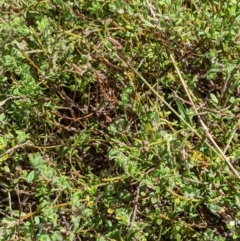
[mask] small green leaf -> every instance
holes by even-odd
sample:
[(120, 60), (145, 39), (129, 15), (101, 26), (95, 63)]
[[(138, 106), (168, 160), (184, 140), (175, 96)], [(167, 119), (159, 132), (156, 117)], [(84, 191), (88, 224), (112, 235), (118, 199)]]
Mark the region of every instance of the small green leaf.
[(160, 210), (161, 209), (157, 208), (155, 210), (155, 215), (158, 215), (156, 216), (160, 215)]
[(87, 63), (88, 59), (88, 58), (84, 53), (81, 57), (82, 63), (85, 64)]
[(44, 161), (40, 154), (41, 153), (36, 153), (34, 154), (29, 154), (29, 158), (31, 165), (38, 168), (38, 167), (40, 168), (44, 163)]
[(0, 114), (0, 121), (3, 121), (5, 119), (5, 115), (3, 114), (4, 113)]
[(8, 166), (4, 166), (3, 169), (6, 173), (10, 173), (11, 172)]
[(30, 183), (34, 180), (35, 176), (35, 173), (33, 169), (28, 175), (26, 179), (27, 182)]
[(158, 199), (156, 198), (151, 198), (151, 200), (152, 204), (156, 204), (158, 201)]
[(28, 139), (29, 138), (29, 134), (24, 133), (26, 132), (20, 130), (16, 130), (17, 136), (17, 140), (18, 144), (22, 143)]
[(116, 219), (123, 222), (123, 223), (127, 224), (129, 221), (129, 217), (125, 210), (126, 209), (120, 208), (116, 210)]
[(160, 225), (162, 224), (162, 219), (157, 219), (156, 222), (159, 226)]
[(186, 111), (184, 106), (183, 105), (179, 100), (176, 100), (177, 107), (180, 114), (184, 120), (190, 124), (191, 124), (191, 122)]
[(212, 93), (210, 93), (211, 100), (216, 104), (218, 104), (218, 100), (216, 96)]

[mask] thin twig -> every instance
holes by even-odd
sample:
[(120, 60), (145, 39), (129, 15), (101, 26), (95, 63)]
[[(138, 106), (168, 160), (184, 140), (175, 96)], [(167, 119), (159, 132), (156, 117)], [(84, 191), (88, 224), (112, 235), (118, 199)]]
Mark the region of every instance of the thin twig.
[[(202, 135), (187, 122), (170, 104), (162, 97), (159, 94), (148, 82), (128, 61), (126, 61), (121, 57), (117, 54), (115, 56), (126, 66), (127, 66), (144, 82), (156, 97), (160, 99), (179, 119), (197, 136), (202, 139)], [(207, 138), (210, 140), (210, 144), (209, 142), (205, 141), (206, 145), (216, 153), (219, 157), (224, 159), (224, 160), (235, 175), (240, 181), (240, 177), (238, 173), (234, 168), (228, 159), (220, 148), (209, 133), (207, 127), (206, 126), (202, 120), (201, 122), (200, 122), (205, 132), (207, 132), (208, 134)], [(179, 69), (177, 68), (175, 60), (173, 58), (172, 62), (173, 61), (175, 67), (180, 75), (181, 76)], [(188, 95), (190, 95), (189, 93), (188, 91)], [(196, 114), (198, 113), (197, 111)]]
[(238, 127), (240, 123), (240, 119), (238, 119), (238, 121), (234, 128), (233, 129), (231, 133), (231, 135), (225, 148), (223, 152), (224, 152), (225, 155), (226, 153), (229, 148), (233, 138), (236, 133), (237, 129), (237, 127)]
[(133, 211), (131, 220), (130, 224), (129, 233), (132, 228), (134, 223), (135, 223), (136, 217), (138, 206), (139, 199), (140, 193), (140, 188), (143, 181), (146, 176), (147, 175), (154, 170), (155, 170), (155, 167), (153, 167), (151, 168), (144, 173), (144, 175), (139, 183), (137, 187), (136, 194), (135, 199), (134, 197), (133, 207)]
[(226, 163), (229, 167), (231, 171), (235, 174), (235, 175), (240, 181), (240, 176), (236, 169), (234, 168), (229, 160), (229, 159), (224, 153), (215, 141), (210, 133), (209, 134), (208, 128), (204, 122), (199, 114), (197, 109), (193, 101), (189, 91), (185, 82), (183, 79), (179, 69), (175, 60), (172, 54), (170, 54), (170, 57), (173, 63), (178, 75), (186, 93), (188, 97), (188, 98), (192, 105), (194, 110), (205, 133), (207, 137), (210, 142), (216, 149), (222, 158)]
[[(230, 106), (221, 110), (216, 110), (209, 108), (205, 106), (202, 106), (198, 104), (195, 104), (196, 107), (207, 111), (207, 112), (211, 112), (211, 113), (220, 115), (222, 117), (226, 117), (234, 119), (238, 119), (240, 118), (240, 114), (234, 115), (224, 113), (224, 111), (230, 108)], [(176, 98), (187, 104), (192, 106), (192, 103), (191, 102), (184, 99), (179, 96), (175, 93), (174, 94), (175, 98)]]

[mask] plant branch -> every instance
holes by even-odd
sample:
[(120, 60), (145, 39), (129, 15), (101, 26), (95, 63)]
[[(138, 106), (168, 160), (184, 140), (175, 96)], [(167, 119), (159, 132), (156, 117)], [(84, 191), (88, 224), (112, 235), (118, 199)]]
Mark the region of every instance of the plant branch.
[(189, 91), (185, 82), (182, 76), (175, 60), (172, 54), (170, 54), (170, 57), (173, 63), (179, 77), (184, 89), (193, 108), (204, 131), (207, 137), (207, 138), (214, 147), (218, 152), (222, 158), (226, 163), (237, 178), (240, 180), (240, 176), (236, 169), (234, 168), (229, 160), (229, 159), (224, 153), (215, 141), (211, 134), (209, 132), (208, 128), (202, 119), (193, 101)]

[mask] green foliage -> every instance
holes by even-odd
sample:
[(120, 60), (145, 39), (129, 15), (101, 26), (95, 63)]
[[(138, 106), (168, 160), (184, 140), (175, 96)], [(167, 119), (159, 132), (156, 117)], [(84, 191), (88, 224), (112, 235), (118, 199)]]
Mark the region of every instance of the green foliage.
[[(149, 0), (85, 1), (8, 1), (0, 2), (0, 111), (0, 240), (96, 240), (100, 241), (127, 240), (238, 240), (240, 236), (239, 222), (240, 218), (239, 181), (225, 162), (216, 148), (209, 140), (208, 134), (214, 138), (220, 148), (239, 173), (239, 83), (239, 33), (240, 11), (238, 1), (153, 1)], [(201, 125), (199, 117), (203, 120), (208, 129)], [(181, 79), (186, 83), (186, 90)]]

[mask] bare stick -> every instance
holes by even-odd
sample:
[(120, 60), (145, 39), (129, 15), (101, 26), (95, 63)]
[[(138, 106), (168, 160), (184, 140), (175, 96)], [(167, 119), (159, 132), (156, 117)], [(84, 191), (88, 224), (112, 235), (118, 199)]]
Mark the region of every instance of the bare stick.
[(216, 149), (219, 153), (222, 158), (227, 164), (232, 172), (234, 173), (236, 177), (240, 180), (240, 176), (236, 169), (234, 168), (229, 160), (229, 159), (224, 153), (215, 141), (210, 133), (209, 134), (208, 128), (203, 121), (197, 110), (197, 109), (193, 101), (189, 91), (185, 82), (183, 79), (176, 62), (172, 54), (170, 54), (170, 57), (173, 63), (179, 77), (182, 84), (187, 95), (189, 100), (191, 103), (196, 114), (203, 129), (207, 137), (210, 142)]

